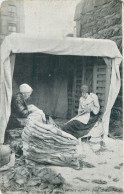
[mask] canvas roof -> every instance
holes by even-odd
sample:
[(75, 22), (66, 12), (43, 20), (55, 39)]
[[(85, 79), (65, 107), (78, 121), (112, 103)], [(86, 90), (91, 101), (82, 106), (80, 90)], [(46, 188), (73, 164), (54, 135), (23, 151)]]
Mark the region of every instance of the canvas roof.
[(88, 56), (94, 56), (107, 57), (114, 58), (118, 57), (120, 58), (122, 57), (119, 51), (115, 42), (110, 40), (105, 39), (101, 39), (81, 38), (72, 37), (54, 38), (48, 38), (33, 36), (26, 35), (24, 34), (14, 33), (7, 37), (3, 43), (3, 46), (7, 44), (7, 46), (13, 53), (17, 53), (24, 52), (22, 53), (40, 52), (58, 55), (69, 55)]

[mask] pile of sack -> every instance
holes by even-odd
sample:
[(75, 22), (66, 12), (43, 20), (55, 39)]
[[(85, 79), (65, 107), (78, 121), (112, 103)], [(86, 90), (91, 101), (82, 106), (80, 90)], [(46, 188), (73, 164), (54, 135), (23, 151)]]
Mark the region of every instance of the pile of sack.
[(37, 163), (47, 165), (52, 165), (65, 166), (72, 167), (78, 169), (80, 168), (77, 151), (78, 147), (78, 143), (79, 144), (77, 139), (71, 135), (63, 131), (58, 127), (52, 124), (46, 124), (41, 122), (36, 119), (33, 119), (29, 118), (25, 127), (22, 134), (23, 150), (23, 154), (27, 163), (33, 165)]

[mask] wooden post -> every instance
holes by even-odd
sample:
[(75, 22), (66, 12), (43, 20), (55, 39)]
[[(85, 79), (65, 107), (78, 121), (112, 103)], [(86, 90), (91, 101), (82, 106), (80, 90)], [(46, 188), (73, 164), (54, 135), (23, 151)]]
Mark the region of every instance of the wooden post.
[(97, 81), (97, 65), (95, 61), (95, 64), (93, 66), (93, 93), (97, 94), (96, 93)]
[(85, 78), (86, 66), (86, 61), (87, 63), (86, 58), (82, 57), (82, 86), (85, 82)]
[(33, 52), (32, 57), (32, 65), (31, 63), (32, 67), (32, 74), (31, 79), (32, 77), (31, 82), (31, 83), (34, 88), (34, 83), (35, 85), (34, 81), (35, 71), (36, 66), (35, 61), (36, 63), (35, 58), (35, 54)]
[(73, 82), (72, 96), (72, 106), (71, 117), (74, 117), (76, 115), (74, 114), (75, 108), (75, 98), (76, 84), (76, 65), (74, 61), (74, 69)]

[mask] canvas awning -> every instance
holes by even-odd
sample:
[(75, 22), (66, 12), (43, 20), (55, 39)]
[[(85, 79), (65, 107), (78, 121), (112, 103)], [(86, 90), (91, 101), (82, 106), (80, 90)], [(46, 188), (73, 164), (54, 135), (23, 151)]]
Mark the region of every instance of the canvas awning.
[(103, 57), (107, 65), (112, 65), (112, 71), (111, 82), (106, 110), (103, 116), (103, 122), (104, 130), (106, 135), (108, 134), (109, 122), (110, 115), (112, 107), (119, 92), (120, 86), (120, 79), (119, 66), (122, 60), (122, 57), (117, 47), (116, 43), (110, 40), (95, 39), (79, 38), (69, 37), (65, 37), (58, 39), (38, 37), (31, 37), (27, 35), (23, 34), (18, 34), (14, 33), (6, 37), (1, 46), (1, 60), (0, 95), (0, 108), (1, 106), (0, 119), (1, 141), (3, 144), (5, 131), (8, 122), (11, 110), (10, 108), (12, 93), (12, 80), (14, 68), (15, 58), (15, 53), (44, 53), (58, 55), (65, 55), (86, 56), (90, 56)]

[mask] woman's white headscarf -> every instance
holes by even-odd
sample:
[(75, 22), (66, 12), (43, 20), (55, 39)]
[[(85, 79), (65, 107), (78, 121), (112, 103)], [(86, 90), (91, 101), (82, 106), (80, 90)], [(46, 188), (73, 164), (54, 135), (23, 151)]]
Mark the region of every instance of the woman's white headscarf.
[(21, 93), (31, 92), (32, 94), (33, 89), (27, 84), (24, 84), (20, 85), (19, 89)]

